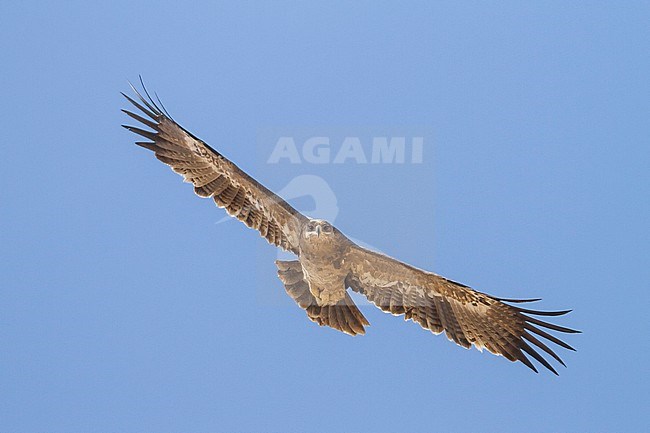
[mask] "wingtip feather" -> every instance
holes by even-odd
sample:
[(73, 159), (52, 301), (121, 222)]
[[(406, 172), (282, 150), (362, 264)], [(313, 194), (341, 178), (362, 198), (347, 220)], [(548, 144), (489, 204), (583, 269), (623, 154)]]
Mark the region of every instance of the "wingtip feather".
[(559, 375), (550, 363), (543, 357), (526, 343), (526, 342), (522, 340), (520, 341), (521, 349), (523, 350), (535, 359), (546, 368), (552, 372), (556, 375)]
[(515, 303), (527, 303), (540, 301), (543, 299), (541, 298), (521, 299), (501, 298), (496, 298), (495, 296), (494, 300), (495, 299), (502, 302)]

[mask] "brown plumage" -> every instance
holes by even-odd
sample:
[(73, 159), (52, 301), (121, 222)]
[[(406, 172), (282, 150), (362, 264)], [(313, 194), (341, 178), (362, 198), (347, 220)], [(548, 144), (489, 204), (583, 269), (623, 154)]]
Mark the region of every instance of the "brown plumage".
[(276, 262), (279, 276), (287, 293), (307, 314), (310, 320), (351, 335), (364, 334), (368, 323), (347, 292), (348, 288), (363, 295), (383, 311), (412, 320), (435, 334), (445, 332), (448, 339), (466, 348), (474, 346), (522, 363), (537, 372), (528, 355), (557, 375), (556, 369), (537, 351), (542, 351), (563, 365), (559, 356), (538, 337), (570, 350), (575, 349), (539, 327), (566, 333), (580, 332), (537, 319), (530, 316), (560, 316), (570, 311), (545, 312), (525, 309), (509, 304), (538, 301), (502, 299), (485, 294), (430, 272), (421, 270), (382, 254), (365, 249), (357, 245), (326, 221), (308, 218), (297, 211), (286, 202), (252, 178), (218, 152), (183, 128), (168, 115), (162, 104), (156, 104), (145, 90), (145, 98), (133, 87), (137, 100), (123, 94), (142, 114), (121, 110), (152, 131), (130, 126), (123, 127), (149, 140), (137, 144), (154, 152), (156, 157), (193, 184), (196, 195), (211, 198), (230, 215), (257, 231), (270, 243), (296, 255), (298, 260)]

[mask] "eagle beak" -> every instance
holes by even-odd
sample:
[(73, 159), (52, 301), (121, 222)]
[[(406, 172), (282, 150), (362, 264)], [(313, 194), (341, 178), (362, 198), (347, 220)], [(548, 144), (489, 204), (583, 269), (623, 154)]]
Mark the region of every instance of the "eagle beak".
[(317, 226), (316, 229), (316, 233), (319, 238), (321, 231), (321, 227), (319, 226)]

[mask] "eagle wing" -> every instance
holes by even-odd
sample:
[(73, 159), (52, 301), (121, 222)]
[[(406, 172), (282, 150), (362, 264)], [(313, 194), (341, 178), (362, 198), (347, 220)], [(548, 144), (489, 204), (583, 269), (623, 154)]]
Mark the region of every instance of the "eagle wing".
[(138, 127), (122, 125), (129, 130), (149, 140), (135, 143), (152, 151), (158, 159), (183, 176), (186, 182), (192, 182), (196, 194), (202, 197), (212, 197), (217, 206), (224, 208), (229, 215), (236, 218), (257, 231), (270, 243), (297, 254), (300, 229), (306, 218), (281, 198), (255, 180), (218, 152), (186, 130), (173, 120), (159, 102), (160, 106), (154, 102), (145, 88), (146, 99), (132, 86), (139, 102), (123, 93), (121, 94), (138, 109), (145, 117), (127, 110), (122, 111), (153, 131), (142, 129)]
[(353, 245), (346, 256), (352, 271), (345, 282), (351, 289), (364, 295), (379, 308), (394, 315), (404, 315), (405, 320), (412, 320), (435, 334), (445, 331), (448, 339), (466, 348), (474, 345), (480, 350), (486, 348), (494, 354), (503, 356), (511, 361), (520, 361), (537, 373), (537, 369), (526, 356), (526, 353), (557, 375), (556, 371), (546, 359), (539, 354), (531, 344), (565, 365), (557, 354), (535, 336), (541, 337), (569, 350), (575, 350), (563, 341), (539, 328), (542, 327), (565, 333), (580, 332), (545, 322), (528, 315), (559, 316), (571, 311), (548, 312), (529, 310), (506, 304), (504, 301), (513, 303), (534, 301), (538, 300), (509, 300), (493, 297), (442, 277), (416, 268), (384, 255)]

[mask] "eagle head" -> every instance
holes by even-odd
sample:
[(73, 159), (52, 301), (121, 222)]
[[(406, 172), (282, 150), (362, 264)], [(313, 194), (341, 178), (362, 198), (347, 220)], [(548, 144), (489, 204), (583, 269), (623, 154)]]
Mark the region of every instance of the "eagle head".
[[(323, 240), (329, 238), (334, 234), (335, 230), (331, 224), (324, 220), (312, 219), (304, 226), (303, 231), (303, 238), (307, 240)], [(315, 239), (311, 238), (316, 237)]]

